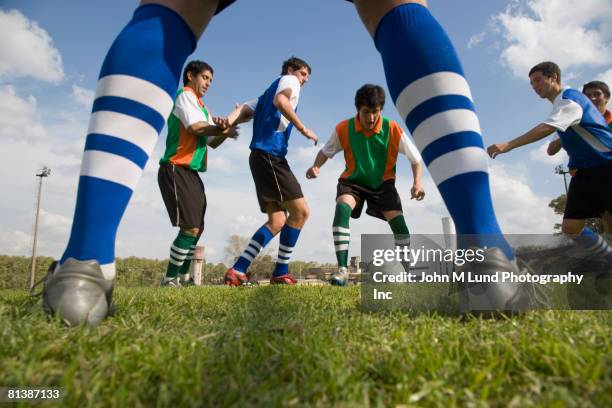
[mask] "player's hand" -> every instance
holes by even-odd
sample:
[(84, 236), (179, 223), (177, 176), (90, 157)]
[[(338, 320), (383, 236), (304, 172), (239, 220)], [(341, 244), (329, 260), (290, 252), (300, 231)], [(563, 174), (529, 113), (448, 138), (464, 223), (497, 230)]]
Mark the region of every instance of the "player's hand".
[(423, 200), (425, 196), (425, 192), (421, 184), (414, 184), (411, 189), (411, 199), (415, 199), (419, 201)]
[(315, 166), (313, 166), (309, 168), (306, 173), (306, 178), (308, 179), (317, 178), (320, 172), (320, 168)]
[(224, 130), (230, 127), (228, 118), (218, 117), (213, 117), (213, 122), (219, 129)]
[(509, 152), (511, 149), (509, 143), (498, 143), (500, 144), (495, 144), (488, 146), (487, 151), (488, 155), (493, 159), (500, 154)]
[(222, 135), (233, 139), (237, 139), (239, 135), (239, 131), (238, 133), (239, 127), (237, 126), (230, 126), (223, 131)]
[(307, 138), (313, 141), (315, 146), (317, 145), (318, 141), (318, 137), (315, 132), (309, 129), (306, 128), (305, 127), (301, 133)]

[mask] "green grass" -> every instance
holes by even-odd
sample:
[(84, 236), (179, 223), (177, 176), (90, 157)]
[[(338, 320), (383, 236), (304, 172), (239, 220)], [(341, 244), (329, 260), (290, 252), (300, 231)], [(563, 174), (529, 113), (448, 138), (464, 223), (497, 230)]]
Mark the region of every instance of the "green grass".
[(359, 310), (359, 289), (326, 287), (271, 287), (249, 288), (204, 287), (183, 289), (125, 288), (116, 291), (118, 313), (96, 328), (68, 328), (45, 317), (39, 306), (20, 291), (0, 291), (0, 386), (62, 386), (65, 392), (63, 406), (137, 407), (142, 406), (505, 406), (558, 406), (595, 407), (612, 406), (612, 315), (608, 312), (537, 311), (519, 317), (489, 320), (396, 312), (365, 313)]

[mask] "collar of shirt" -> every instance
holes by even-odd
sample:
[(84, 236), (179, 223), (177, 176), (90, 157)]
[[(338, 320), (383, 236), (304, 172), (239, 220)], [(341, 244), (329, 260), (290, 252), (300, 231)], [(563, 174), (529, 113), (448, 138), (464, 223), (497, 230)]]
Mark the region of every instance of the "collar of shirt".
[(197, 102), (198, 102), (199, 106), (203, 107), (204, 105), (204, 104), (201, 100), (197, 95), (195, 91), (190, 87), (186, 86), (184, 86), (183, 89), (184, 91), (193, 93), (196, 98)]
[(367, 137), (369, 137), (375, 134), (381, 133), (383, 118), (381, 114), (375, 126), (372, 130), (368, 130), (362, 127), (361, 123), (360, 123), (358, 115), (356, 115), (354, 119), (355, 119), (355, 131), (358, 132), (362, 133)]

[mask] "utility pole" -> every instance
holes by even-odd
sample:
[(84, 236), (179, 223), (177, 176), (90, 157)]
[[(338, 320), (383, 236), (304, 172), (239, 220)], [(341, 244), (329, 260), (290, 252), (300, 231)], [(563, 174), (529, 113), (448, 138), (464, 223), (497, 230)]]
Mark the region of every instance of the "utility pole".
[(566, 196), (567, 198), (568, 188), (567, 182), (566, 178), (566, 175), (570, 173), (569, 170), (565, 169), (563, 165), (559, 165), (555, 167), (555, 173), (558, 174), (563, 175), (565, 190)]
[(35, 219), (34, 234), (32, 250), (31, 268), (30, 275), (30, 290), (34, 285), (35, 280), (36, 262), (36, 251), (38, 235), (39, 214), (41, 199), (42, 181), (44, 177), (48, 177), (52, 170), (45, 166), (43, 166), (42, 170), (35, 176), (39, 178), (38, 190), (37, 195), (37, 201), (35, 213)]

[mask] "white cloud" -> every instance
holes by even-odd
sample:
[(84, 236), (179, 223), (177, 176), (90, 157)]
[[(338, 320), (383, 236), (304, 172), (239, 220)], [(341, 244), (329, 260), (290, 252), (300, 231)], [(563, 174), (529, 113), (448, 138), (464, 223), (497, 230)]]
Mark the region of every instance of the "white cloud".
[(470, 37), (469, 42), (468, 40), (467, 48), (469, 49), (475, 46), (483, 41), (486, 34), (486, 32), (481, 32)]
[[(549, 142), (547, 141), (529, 152), (530, 159), (536, 162), (549, 165), (554, 166), (562, 164), (567, 164), (569, 158), (565, 150), (561, 149), (556, 155), (550, 157), (547, 153), (547, 150)], [(554, 140), (551, 137), (550, 141)]]
[(552, 198), (539, 195), (529, 186), (534, 181), (528, 178), (529, 173), (526, 168), (514, 165), (510, 167), (502, 164), (493, 164), (490, 169), (492, 194), (496, 212), (500, 226), (505, 234), (545, 234), (552, 233), (554, 224), (560, 222), (559, 217), (547, 206)]
[(0, 139), (5, 140), (14, 140), (35, 141), (43, 139), (47, 133), (39, 120), (39, 116), (37, 110), (37, 100), (32, 96), (28, 96), (25, 100), (16, 94), (15, 87), (9, 86), (0, 87)]
[(526, 78), (529, 68), (541, 61), (552, 60), (559, 64), (561, 69), (585, 65), (592, 66), (609, 65), (612, 61), (612, 31), (605, 27), (612, 19), (612, 0), (519, 0), (511, 3), (505, 11), (494, 17), (494, 21), (500, 26), (506, 43), (501, 55), (502, 62), (509, 67), (516, 77)]
[(9, 255), (24, 255), (30, 253), (32, 244), (32, 237), (30, 234), (17, 230), (12, 230), (10, 231), (0, 231), (0, 250), (2, 254)]
[(76, 103), (85, 108), (89, 109), (92, 107), (95, 91), (91, 90), (81, 87), (73, 83), (72, 90), (72, 96)]
[(52, 39), (47, 32), (35, 22), (30, 20), (20, 12), (16, 10), (0, 10), (0, 77), (30, 77), (44, 81), (58, 83), (64, 79), (62, 59), (58, 50), (54, 47)]

